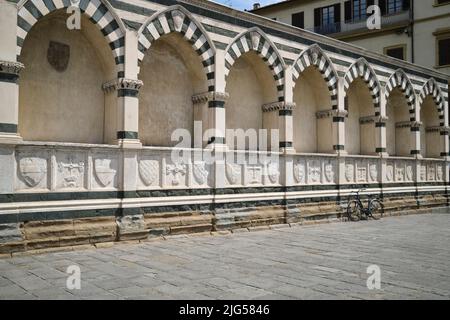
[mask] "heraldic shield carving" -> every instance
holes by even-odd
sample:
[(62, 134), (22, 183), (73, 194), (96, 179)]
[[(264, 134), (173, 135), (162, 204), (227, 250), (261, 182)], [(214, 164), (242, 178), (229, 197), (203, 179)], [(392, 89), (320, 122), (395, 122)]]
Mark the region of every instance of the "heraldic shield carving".
[(23, 180), (28, 187), (33, 188), (39, 185), (45, 176), (47, 172), (47, 160), (42, 158), (36, 157), (24, 157), (19, 160), (19, 168), (20, 174)]
[(53, 41), (50, 41), (49, 46), (47, 52), (47, 59), (50, 65), (58, 72), (62, 72), (66, 70), (68, 66), (70, 58), (70, 46), (68, 45)]

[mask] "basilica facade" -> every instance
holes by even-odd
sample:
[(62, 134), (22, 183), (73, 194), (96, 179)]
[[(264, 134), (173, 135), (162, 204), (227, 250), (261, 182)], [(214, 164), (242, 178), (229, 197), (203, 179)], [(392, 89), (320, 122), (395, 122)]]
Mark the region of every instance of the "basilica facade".
[[(371, 52), (355, 46), (245, 12), (202, 0), (0, 0), (0, 254), (54, 247), (63, 247), (192, 233), (258, 229), (280, 224), (306, 224), (345, 220), (345, 206), (348, 196), (356, 190), (365, 189), (363, 194), (383, 197), (385, 215), (438, 211), (448, 209), (449, 155), (448, 76), (423, 67)], [(237, 144), (226, 133), (231, 129), (244, 135), (247, 142), (255, 131), (259, 140), (266, 140), (267, 149), (252, 143)], [(180, 146), (174, 132), (181, 130), (202, 139)], [(187, 155), (182, 160), (174, 159), (174, 153)]]

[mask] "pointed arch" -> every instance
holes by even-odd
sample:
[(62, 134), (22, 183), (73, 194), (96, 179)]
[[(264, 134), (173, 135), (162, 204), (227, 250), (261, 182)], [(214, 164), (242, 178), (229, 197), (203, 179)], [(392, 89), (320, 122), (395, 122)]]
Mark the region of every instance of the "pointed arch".
[(360, 78), (366, 83), (371, 94), (373, 103), (375, 108), (375, 115), (378, 116), (380, 115), (380, 94), (381, 90), (380, 84), (376, 75), (374, 71), (367, 61), (363, 58), (360, 58), (352, 64), (346, 73), (344, 79), (344, 83), (345, 91), (347, 91), (355, 79)]
[(391, 93), (395, 88), (399, 88), (405, 96), (410, 112), (411, 116), (411, 121), (416, 121), (415, 99), (416, 99), (413, 87), (406, 73), (402, 69), (398, 69), (390, 76), (386, 85), (386, 99), (388, 99)]
[(214, 73), (215, 65), (215, 49), (214, 45), (203, 26), (192, 16), (190, 12), (180, 5), (175, 5), (167, 8), (152, 15), (141, 27), (138, 32), (138, 61), (142, 62), (146, 52), (150, 47), (154, 41), (167, 34), (174, 32), (180, 33), (191, 45), (201, 60), (208, 82), (208, 91), (215, 91)]
[(48, 14), (60, 9), (64, 9), (72, 6), (78, 7), (83, 14), (87, 15), (90, 21), (98, 27), (107, 41), (114, 57), (119, 78), (124, 76), (124, 58), (125, 28), (123, 23), (117, 15), (111, 5), (105, 0), (80, 0), (79, 4), (74, 4), (69, 0), (21, 0), (17, 6), (18, 10), (17, 21), (17, 45), (16, 50), (17, 58), (19, 59), (25, 38), (33, 26), (40, 19)]
[(278, 99), (280, 101), (284, 101), (284, 76), (285, 64), (278, 50), (274, 44), (261, 29), (254, 27), (240, 34), (230, 43), (226, 49), (225, 64), (225, 76), (227, 77), (230, 72), (231, 68), (237, 59), (242, 55), (250, 51), (255, 51), (263, 60), (270, 69), (277, 85)]
[(293, 66), (293, 87), (295, 87), (296, 83), (302, 72), (310, 66), (315, 66), (321, 74), (327, 85), (328, 89), (330, 93), (332, 104), (332, 109), (338, 109), (338, 103), (337, 99), (338, 89), (337, 85), (338, 83), (338, 76), (331, 61), (323, 50), (317, 44), (313, 44), (300, 54)]
[(424, 85), (421, 89), (419, 95), (419, 102), (420, 108), (428, 95), (430, 95), (433, 99), (436, 105), (439, 114), (440, 122), (440, 126), (445, 126), (445, 117), (444, 112), (445, 100), (443, 94), (434, 78), (430, 78)]

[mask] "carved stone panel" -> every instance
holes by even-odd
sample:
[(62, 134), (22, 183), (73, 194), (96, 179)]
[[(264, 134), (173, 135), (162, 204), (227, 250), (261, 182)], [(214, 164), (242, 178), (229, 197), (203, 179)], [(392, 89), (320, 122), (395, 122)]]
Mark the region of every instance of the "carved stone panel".
[(293, 174), (294, 172), (294, 177), (295, 181), (299, 184), (305, 184), (306, 182), (306, 162), (303, 160), (301, 160), (294, 163)]
[(420, 181), (425, 182), (426, 182), (427, 178), (427, 169), (426, 165), (422, 164), (421, 166), (420, 164)]
[(357, 164), (357, 183), (365, 183), (368, 181), (367, 178), (367, 166), (366, 162), (362, 161), (358, 161)]
[(165, 177), (166, 185), (169, 187), (187, 187), (187, 181), (188, 169), (186, 164), (182, 163), (178, 163), (176, 164), (166, 164), (165, 173)]
[(370, 182), (377, 182), (378, 180), (378, 164), (375, 162), (370, 162), (369, 165), (369, 174)]
[(324, 166), (324, 182), (327, 183), (335, 183), (335, 162), (330, 160), (326, 160), (328, 161), (324, 161), (323, 168)]
[(245, 184), (248, 185), (261, 185), (262, 183), (263, 168), (259, 165), (248, 165), (246, 166), (245, 175)]
[(414, 168), (413, 163), (409, 162), (407, 163), (406, 164), (406, 171), (405, 178), (407, 182), (413, 182), (414, 180)]
[(444, 179), (444, 170), (443, 165), (439, 164), (438, 164), (436, 168), (437, 172), (436, 170), (436, 175), (437, 181), (443, 181)]
[(48, 170), (48, 155), (43, 152), (20, 152), (17, 156), (17, 189), (48, 189), (48, 180), (47, 176)]
[(209, 174), (207, 166), (205, 161), (197, 161), (199, 162), (194, 162), (193, 167), (192, 167), (194, 179), (196, 184), (203, 186), (207, 184)]
[(345, 178), (347, 183), (351, 183), (355, 181), (355, 163), (352, 161), (346, 161), (345, 166)]
[(405, 163), (401, 162), (397, 162), (395, 166), (395, 181), (398, 182), (404, 182), (405, 180)]
[(392, 162), (388, 162), (386, 165), (386, 181), (389, 182), (394, 182), (394, 163)]
[(436, 166), (432, 163), (428, 163), (427, 166), (427, 180), (428, 182), (432, 182), (436, 180)]
[(319, 160), (313, 159), (315, 160), (308, 160), (307, 164), (308, 168), (308, 175), (307, 180), (309, 184), (320, 184), (321, 182), (321, 164)]
[(226, 166), (226, 176), (229, 184), (232, 185), (241, 185), (242, 183), (242, 169), (241, 165), (234, 163), (227, 163)]
[(278, 183), (280, 174), (279, 163), (277, 162), (271, 162), (267, 164), (266, 168), (268, 180), (268, 183), (273, 184), (274, 184)]
[(159, 160), (153, 159), (142, 159), (139, 161), (138, 168), (139, 176), (144, 186), (148, 187), (155, 186), (159, 186), (160, 184), (160, 164)]
[(85, 187), (84, 183), (85, 179), (86, 161), (86, 154), (78, 152), (57, 152), (56, 157), (57, 166), (56, 183), (56, 189), (81, 189)]
[(118, 162), (116, 158), (113, 158), (107, 155), (98, 154), (93, 157), (93, 171), (97, 188), (117, 188), (117, 182)]

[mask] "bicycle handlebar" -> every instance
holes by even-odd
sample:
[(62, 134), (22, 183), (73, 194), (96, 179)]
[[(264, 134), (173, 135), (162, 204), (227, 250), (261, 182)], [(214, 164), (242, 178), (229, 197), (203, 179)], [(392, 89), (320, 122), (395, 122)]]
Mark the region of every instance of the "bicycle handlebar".
[(349, 194), (358, 194), (363, 191), (368, 190), (365, 188), (361, 188), (363, 189), (359, 189), (358, 191), (353, 191)]

